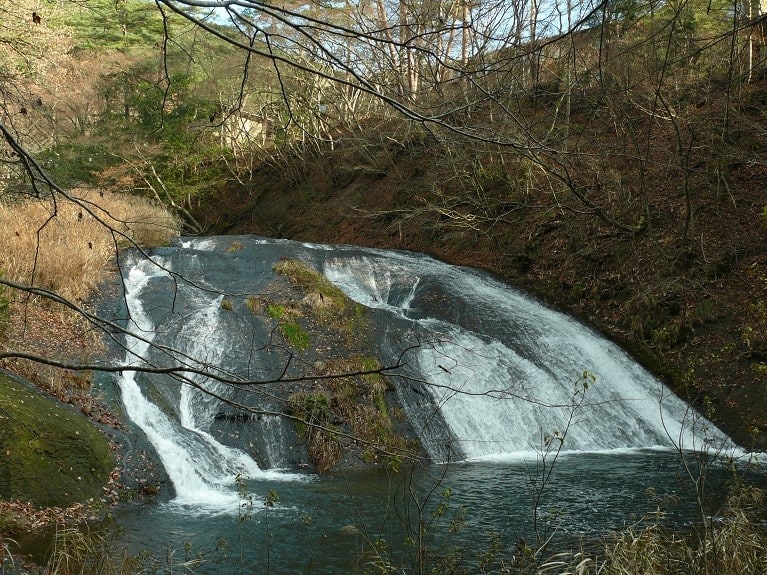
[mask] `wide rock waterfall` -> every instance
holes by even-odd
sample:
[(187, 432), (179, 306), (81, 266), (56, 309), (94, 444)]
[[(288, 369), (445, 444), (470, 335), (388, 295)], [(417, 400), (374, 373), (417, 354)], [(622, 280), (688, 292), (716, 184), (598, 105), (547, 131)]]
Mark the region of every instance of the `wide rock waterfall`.
[(727, 448), (730, 440), (611, 342), (571, 318), (550, 309), (522, 293), (477, 270), (451, 266), (422, 255), (371, 250), (361, 255), (357, 249), (345, 248), (323, 259), (323, 272), (352, 298), (389, 316), (401, 329), (387, 334), (386, 344), (392, 356), (401, 349), (406, 326), (410, 333), (408, 344), (415, 346), (406, 356), (408, 377), (419, 382), (432, 397), (454, 438), (453, 457), (490, 459), (527, 456), (555, 447), (568, 451), (600, 451), (645, 448), (693, 450)]
[[(174, 484), (179, 503), (209, 501), (213, 507), (229, 505), (236, 493), (233, 483), (237, 476), (297, 479), (278, 468), (295, 467), (301, 458), (289, 452), (296, 435), (292, 424), (279, 417), (276, 399), (251, 382), (279, 378), (283, 365), (265, 350), (272, 333), (240, 303), (250, 294), (264, 292), (277, 278), (271, 266), (281, 258), (299, 259), (323, 273), (354, 300), (370, 309), (382, 363), (402, 365), (390, 378), (404, 410), (428, 454), (437, 461), (534, 457), (553, 446), (568, 452), (646, 449), (717, 449), (729, 447), (728, 438), (667, 389), (614, 344), (570, 318), (477, 270), (447, 265), (423, 255), (343, 246), (324, 246), (243, 236), (184, 240), (176, 246), (154, 250), (150, 258), (134, 253), (121, 260), (126, 328), (134, 335), (125, 339), (125, 362), (147, 368), (146, 372), (124, 371), (118, 382), (128, 414), (152, 442)], [(252, 408), (244, 416), (220, 399)], [(161, 372), (174, 366), (187, 369), (173, 376)], [(227, 381), (243, 381), (243, 386), (220, 384), (212, 375)]]

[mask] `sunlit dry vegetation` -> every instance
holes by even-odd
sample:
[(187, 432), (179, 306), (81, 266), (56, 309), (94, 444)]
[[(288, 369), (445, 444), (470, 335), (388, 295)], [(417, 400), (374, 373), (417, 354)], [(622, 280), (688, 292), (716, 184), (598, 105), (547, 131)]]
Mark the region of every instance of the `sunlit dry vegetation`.
[(3, 246), (3, 252), (0, 256), (0, 270), (6, 279), (19, 283), (53, 291), (66, 298), (80, 302), (84, 301), (110, 270), (109, 264), (114, 262), (118, 248), (134, 245), (149, 247), (165, 244), (178, 232), (178, 223), (169, 213), (142, 198), (112, 193), (100, 193), (94, 190), (79, 190), (73, 202), (62, 198), (52, 203), (49, 199), (18, 202), (0, 201), (0, 242)]
[[(100, 192), (96, 190), (77, 190), (67, 197), (15, 201), (8, 198), (0, 199), (0, 274), (6, 281), (53, 292), (80, 306), (86, 305), (98, 286), (114, 273), (118, 249), (134, 246), (149, 247), (165, 244), (179, 232), (178, 222), (168, 212), (145, 199), (122, 194)], [(83, 317), (68, 307), (54, 304), (50, 299), (30, 295), (26, 290), (10, 290), (6, 288), (0, 294), (0, 312), (3, 328), (0, 339), (0, 351), (11, 349), (28, 353), (54, 353), (61, 359), (80, 360), (93, 358), (99, 348), (99, 339), (89, 328)], [(63, 372), (52, 367), (21, 359), (7, 359), (1, 364), (29, 378), (48, 391), (60, 396), (75, 393), (87, 405), (88, 374)]]

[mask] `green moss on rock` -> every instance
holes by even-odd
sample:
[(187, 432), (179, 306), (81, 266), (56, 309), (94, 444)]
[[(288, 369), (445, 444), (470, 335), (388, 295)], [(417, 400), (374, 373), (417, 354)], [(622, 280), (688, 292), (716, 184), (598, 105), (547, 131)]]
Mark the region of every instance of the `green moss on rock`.
[(0, 498), (8, 500), (20, 500), (42, 506), (66, 506), (99, 496), (114, 466), (114, 461), (108, 441), (86, 417), (51, 400), (10, 376), (0, 373)]

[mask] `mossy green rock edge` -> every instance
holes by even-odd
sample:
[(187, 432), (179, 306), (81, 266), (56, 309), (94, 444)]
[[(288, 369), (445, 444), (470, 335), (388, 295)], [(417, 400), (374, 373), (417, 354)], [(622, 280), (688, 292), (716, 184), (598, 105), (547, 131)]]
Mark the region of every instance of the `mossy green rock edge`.
[(25, 383), (5, 373), (0, 372), (0, 498), (13, 501), (18, 500), (40, 506), (66, 506), (100, 496), (115, 462), (108, 440), (85, 416), (38, 392)]

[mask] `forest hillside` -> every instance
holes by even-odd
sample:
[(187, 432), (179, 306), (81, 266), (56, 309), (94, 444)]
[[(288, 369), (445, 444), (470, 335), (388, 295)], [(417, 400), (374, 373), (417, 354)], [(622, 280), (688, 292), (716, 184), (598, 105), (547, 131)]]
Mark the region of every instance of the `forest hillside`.
[[(589, 211), (558, 201), (552, 191), (525, 185), (513, 152), (485, 150), (473, 143), (444, 144), (417, 130), (401, 142), (392, 142), (385, 134), (403, 128), (397, 124), (336, 142), (334, 149), (326, 148), (285, 159), (286, 165), (261, 164), (246, 181), (234, 182), (194, 206), (192, 211), (208, 229), (217, 233), (248, 233), (318, 242), (346, 243), (426, 252), (451, 263), (482, 268), (572, 314), (618, 342), (673, 389), (709, 415), (745, 447), (767, 448), (767, 368), (763, 362), (767, 351), (767, 226), (764, 188), (767, 169), (759, 165), (766, 142), (755, 142), (752, 131), (744, 132), (723, 151), (711, 143), (691, 151), (689, 174), (669, 166), (675, 150), (673, 125), (654, 125), (651, 158), (643, 175), (648, 217), (635, 231), (618, 229)], [(589, 137), (580, 145), (583, 156), (596, 156), (606, 147), (619, 146), (615, 123), (593, 104), (572, 114), (572, 122), (589, 122)], [(765, 128), (761, 102), (767, 98), (767, 83), (759, 81), (748, 87), (746, 116), (758, 133)], [(723, 102), (716, 99), (693, 106), (689, 120), (702, 129)], [(603, 206), (612, 213), (624, 209), (632, 193), (626, 189), (605, 195)], [(634, 167), (615, 166), (610, 177), (629, 183), (635, 176)], [(689, 185), (694, 210), (689, 230), (685, 231), (685, 185)], [(649, 131), (654, 121), (647, 116), (636, 129)], [(531, 113), (550, 102), (530, 101)]]

